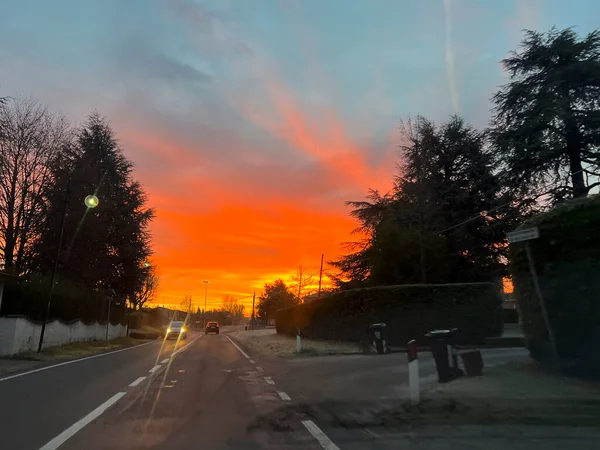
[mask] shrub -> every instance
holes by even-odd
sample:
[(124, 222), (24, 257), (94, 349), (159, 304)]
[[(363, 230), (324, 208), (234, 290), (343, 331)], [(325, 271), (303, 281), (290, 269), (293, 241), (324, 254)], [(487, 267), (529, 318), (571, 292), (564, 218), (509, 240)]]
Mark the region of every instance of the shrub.
[(501, 335), (503, 326), (502, 301), (498, 287), (491, 283), (462, 283), (464, 284), (386, 286), (356, 289), (338, 292), (310, 303), (279, 310), (276, 314), (276, 327), (278, 333), (294, 335), (300, 327), (305, 337), (347, 341), (360, 341), (368, 324), (384, 322), (388, 325), (388, 340), (391, 345), (403, 345), (412, 338), (420, 339), (428, 331), (439, 328), (459, 328), (464, 341), (481, 342), (484, 337)]
[[(587, 198), (572, 200), (523, 224), (521, 228), (538, 226), (540, 238), (528, 241), (551, 325), (555, 335), (558, 354), (564, 363), (586, 366), (596, 361), (600, 342), (600, 302), (597, 297), (600, 289), (600, 195)], [(524, 331), (532, 358), (547, 361), (551, 356), (549, 338), (543, 319), (539, 301), (535, 294), (525, 249), (525, 242), (511, 245), (511, 268), (516, 298), (519, 304)]]

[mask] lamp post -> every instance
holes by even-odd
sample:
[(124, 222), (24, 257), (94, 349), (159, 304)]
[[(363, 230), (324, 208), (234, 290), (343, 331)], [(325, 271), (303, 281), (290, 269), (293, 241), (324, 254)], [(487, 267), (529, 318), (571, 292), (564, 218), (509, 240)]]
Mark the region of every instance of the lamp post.
[(206, 316), (207, 298), (207, 292), (209, 280), (204, 280), (203, 283), (205, 283), (205, 298), (204, 307), (203, 324), (204, 329), (206, 326)]
[[(86, 181), (80, 181), (73, 183), (69, 177), (64, 194), (64, 204), (61, 219), (58, 244), (51, 274), (50, 287), (48, 294), (47, 302), (43, 320), (38, 346), (38, 353), (42, 351), (44, 337), (46, 326), (48, 320), (53, 292), (56, 278), (60, 255), (64, 234), (64, 229), (68, 210), (69, 200), (72, 190), (73, 184), (86, 184), (95, 189), (93, 185)], [(98, 206), (99, 202), (98, 197), (93, 194), (85, 197), (84, 202), (85, 206), (89, 209), (92, 209)]]

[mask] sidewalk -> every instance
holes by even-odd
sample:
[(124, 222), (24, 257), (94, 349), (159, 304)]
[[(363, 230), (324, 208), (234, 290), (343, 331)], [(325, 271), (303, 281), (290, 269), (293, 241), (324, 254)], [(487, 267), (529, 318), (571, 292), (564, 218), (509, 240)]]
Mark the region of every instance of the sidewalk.
[(426, 426), (399, 431), (377, 428), (370, 428), (352, 432), (345, 430), (328, 430), (329, 437), (343, 450), (359, 450), (367, 448), (376, 448), (382, 450), (410, 449), (415, 450), (508, 450), (571, 450), (575, 449), (588, 450), (596, 449), (600, 440), (600, 428), (505, 425), (465, 426), (440, 426)]

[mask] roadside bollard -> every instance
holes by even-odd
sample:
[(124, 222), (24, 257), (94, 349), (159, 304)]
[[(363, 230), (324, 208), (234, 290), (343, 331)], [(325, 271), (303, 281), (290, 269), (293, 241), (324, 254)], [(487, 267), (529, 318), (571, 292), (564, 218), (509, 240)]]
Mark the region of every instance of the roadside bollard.
[(296, 352), (299, 353), (301, 352), (301, 347), (302, 349), (301, 342), (301, 332), (299, 328), (297, 331), (296, 348)]
[(416, 407), (420, 402), (420, 389), (418, 353), (418, 348), (416, 340), (413, 339), (407, 343), (408, 372), (409, 374), (409, 396), (411, 405)]

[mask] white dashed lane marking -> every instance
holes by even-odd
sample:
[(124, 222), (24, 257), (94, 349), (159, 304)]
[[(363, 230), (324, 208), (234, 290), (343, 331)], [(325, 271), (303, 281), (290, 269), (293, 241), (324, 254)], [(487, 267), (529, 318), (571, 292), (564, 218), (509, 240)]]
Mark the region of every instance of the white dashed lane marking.
[(305, 420), (301, 422), (313, 436), (317, 439), (323, 449), (327, 450), (339, 450), (341, 449), (330, 440), (325, 434), (313, 421), (309, 420)]
[(97, 418), (124, 396), (127, 394), (124, 392), (119, 392), (78, 421), (40, 448), (39, 450), (56, 450), (69, 439), (91, 422)]
[(276, 383), (270, 378), (272, 377), (264, 377), (265, 380), (268, 384), (273, 385)]
[(136, 379), (136, 380), (129, 384), (129, 387), (135, 387), (139, 385), (139, 384), (147, 377), (143, 376)]
[(262, 373), (263, 371), (264, 373), (264, 369), (262, 367), (258, 366), (256, 366), (257, 371)]
[(148, 371), (151, 373), (153, 373), (158, 370), (161, 366), (160, 364), (153, 367), (153, 368)]
[(286, 393), (281, 391), (277, 391), (278, 394), (282, 400), (286, 401), (290, 401), (292, 399)]
[(252, 364), (255, 364), (255, 361), (251, 359), (248, 361)]
[(165, 358), (165, 359), (161, 361), (161, 364), (165, 364), (169, 362), (169, 358)]

